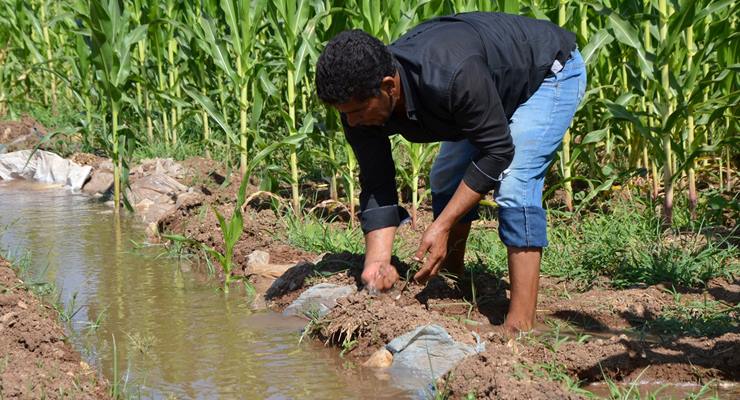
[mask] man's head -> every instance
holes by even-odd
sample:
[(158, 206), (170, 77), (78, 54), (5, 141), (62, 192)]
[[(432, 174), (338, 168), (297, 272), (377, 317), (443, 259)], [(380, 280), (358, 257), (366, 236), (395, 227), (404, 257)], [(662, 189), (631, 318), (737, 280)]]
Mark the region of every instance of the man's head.
[(345, 115), (350, 126), (367, 125), (383, 125), (390, 117), (400, 97), (400, 85), (390, 52), (382, 42), (361, 30), (343, 31), (329, 42), (319, 58), (316, 69), (316, 80), (317, 94), (322, 101), (336, 108)]

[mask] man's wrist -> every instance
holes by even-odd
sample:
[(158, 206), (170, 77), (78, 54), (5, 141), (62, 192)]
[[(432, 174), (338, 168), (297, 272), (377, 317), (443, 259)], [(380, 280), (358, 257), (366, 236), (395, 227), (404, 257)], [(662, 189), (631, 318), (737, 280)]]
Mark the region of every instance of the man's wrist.
[(365, 265), (377, 263), (389, 263), (392, 255), (392, 250), (396, 227), (387, 227), (370, 232), (365, 235), (366, 246)]
[(442, 212), (435, 220), (434, 223), (437, 228), (449, 231), (464, 215), (482, 199), (483, 195), (473, 191), (463, 180)]

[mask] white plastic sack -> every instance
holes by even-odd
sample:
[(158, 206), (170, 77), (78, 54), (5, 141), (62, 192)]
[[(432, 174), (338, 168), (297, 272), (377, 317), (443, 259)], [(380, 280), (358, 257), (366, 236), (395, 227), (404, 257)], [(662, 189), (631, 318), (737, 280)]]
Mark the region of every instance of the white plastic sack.
[(48, 151), (38, 150), (34, 152), (30, 150), (23, 150), (0, 155), (0, 180), (26, 179), (45, 183), (62, 184), (74, 190), (80, 189), (91, 172), (92, 166), (81, 166)]
[(474, 346), (455, 341), (442, 326), (431, 324), (419, 327), (394, 339), (386, 345), (386, 349), (393, 354), (393, 363), (388, 371), (396, 383), (405, 389), (416, 391), (419, 397), (426, 397), (434, 388), (429, 385), (446, 373), (465, 357), (485, 350), (485, 345), (475, 333), (478, 344)]

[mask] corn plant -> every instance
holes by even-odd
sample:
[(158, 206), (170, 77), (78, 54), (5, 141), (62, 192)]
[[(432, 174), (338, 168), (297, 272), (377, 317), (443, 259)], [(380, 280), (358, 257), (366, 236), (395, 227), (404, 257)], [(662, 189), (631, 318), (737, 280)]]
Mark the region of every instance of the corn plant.
[(411, 143), (399, 136), (393, 140), (395, 151), (404, 155), (406, 159), (404, 161), (408, 162), (408, 169), (403, 165), (397, 162), (396, 172), (405, 186), (411, 188), (411, 199), (412, 209), (411, 216), (413, 225), (416, 226), (417, 216), (418, 209), (421, 203), (429, 192), (429, 188), (420, 193), (419, 188), (419, 181), (422, 174), (422, 170), (429, 165), (436, 154), (439, 148), (438, 144)]
[[(317, 44), (315, 30), (318, 18), (314, 14), (312, 6), (308, 0), (278, 0), (272, 2), (268, 14), (272, 26), (279, 51), (285, 62), (287, 80), (285, 86), (284, 98), (287, 111), (283, 115), (283, 119), (287, 127), (289, 137), (298, 137), (298, 131), (296, 109), (297, 94), (300, 90), (299, 86), (305, 76), (307, 59), (310, 53), (317, 53)], [(299, 215), (300, 203), (300, 197), (298, 180), (299, 174), (297, 152), (298, 142), (290, 148), (290, 166), (292, 205), (295, 213)]]
[[(243, 210), (247, 198), (246, 193), (250, 175), (256, 166), (263, 160), (279, 148), (291, 144), (287, 140), (273, 143), (255, 154), (242, 177), (231, 215), (228, 218), (213, 205), (211, 209), (217, 218), (223, 241), (223, 252), (204, 244), (180, 235), (164, 235), (167, 239), (183, 243), (193, 244), (199, 247), (218, 262), (224, 275), (224, 292), (228, 294), (231, 283), (240, 278), (234, 277), (234, 249), (242, 234), (244, 221)], [(254, 289), (249, 282), (245, 280), (247, 291), (250, 296), (254, 293)]]
[[(342, 186), (351, 209), (356, 202), (357, 172), (334, 115), (326, 113), (313, 94), (311, 69), (322, 44), (344, 29), (361, 28), (389, 43), (423, 20), (455, 12), (498, 11), (548, 19), (577, 34), (579, 47), (586, 63), (589, 83), (584, 99), (565, 138), (556, 172), (548, 177), (549, 193), (563, 187), (567, 206), (577, 212), (615, 185), (645, 182), (646, 195), (663, 202), (666, 225), (672, 220), (674, 193), (686, 193), (689, 208), (694, 211), (703, 201), (698, 179), (706, 180), (722, 194), (732, 189), (738, 144), (736, 109), (738, 101), (737, 56), (737, 1), (728, 0), (646, 0), (620, 1), (538, 0), (403, 0), (384, 3), (362, 0), (197, 0), (193, 2), (138, 0), (123, 1), (43, 0), (0, 0), (0, 114), (13, 118), (33, 108), (79, 110), (76, 118), (83, 134), (82, 148), (89, 152), (101, 147), (115, 159), (119, 188), (124, 177), (125, 159), (130, 150), (161, 146), (165, 152), (177, 152), (178, 146), (205, 143), (201, 152), (231, 162), (234, 154), (244, 174), (254, 155), (276, 142), (285, 142), (251, 180), (261, 179), (260, 186), (277, 190), (280, 182), (290, 182), (294, 209), (301, 205), (297, 179), (303, 174), (329, 178), (332, 198), (338, 200)], [(413, 149), (398, 139), (393, 153), (400, 155), (399, 177), (412, 188), (417, 170), (403, 155), (428, 152), (427, 144)], [(136, 31), (136, 41), (126, 48), (123, 38)], [(411, 204), (423, 201), (423, 192), (417, 195)], [(321, 127), (322, 135), (313, 134), (313, 126)], [(642, 175), (647, 181), (630, 179)]]
[[(224, 38), (217, 29), (217, 23), (212, 16), (203, 15), (200, 19), (199, 24), (192, 27), (192, 32), (198, 39), (203, 50), (224, 75), (230, 80), (236, 90), (235, 96), (238, 100), (239, 107), (239, 131), (238, 144), (240, 155), (240, 166), (242, 174), (246, 172), (248, 163), (249, 143), (248, 117), (252, 100), (259, 95), (259, 79), (255, 51), (256, 34), (262, 23), (267, 2), (263, 0), (221, 0), (220, 7), (225, 16), (230, 35)], [(201, 93), (190, 89), (187, 93), (202, 105), (232, 139), (236, 139), (231, 132), (225, 110), (217, 111), (213, 102)]]
[(131, 56), (133, 46), (146, 35), (147, 25), (133, 27), (131, 15), (128, 11), (121, 8), (117, 0), (89, 0), (88, 7), (89, 13), (80, 12), (78, 16), (87, 26), (92, 45), (92, 61), (96, 70), (97, 84), (102, 88), (101, 92), (104, 93), (111, 113), (111, 130), (106, 145), (114, 164), (114, 201), (116, 214), (120, 208), (121, 202), (121, 182), (126, 183), (128, 174), (124, 172), (124, 159), (127, 153), (129, 141), (133, 139), (129, 130), (119, 130), (119, 115), (124, 103), (125, 92), (132, 66)]

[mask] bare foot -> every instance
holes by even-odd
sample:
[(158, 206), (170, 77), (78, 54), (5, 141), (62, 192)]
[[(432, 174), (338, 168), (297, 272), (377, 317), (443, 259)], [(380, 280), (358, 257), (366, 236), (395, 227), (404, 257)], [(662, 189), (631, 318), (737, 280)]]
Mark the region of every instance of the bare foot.
[(399, 280), (399, 275), (394, 266), (389, 263), (371, 263), (365, 265), (361, 277), (363, 282), (369, 290), (385, 291), (393, 287), (394, 283)]
[(501, 336), (506, 340), (511, 339), (517, 338), (521, 331), (513, 327), (504, 324), (502, 325), (493, 326), (493, 331)]

